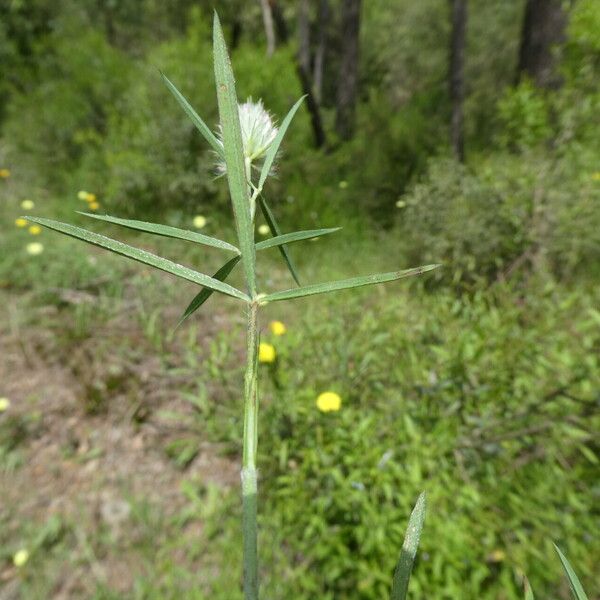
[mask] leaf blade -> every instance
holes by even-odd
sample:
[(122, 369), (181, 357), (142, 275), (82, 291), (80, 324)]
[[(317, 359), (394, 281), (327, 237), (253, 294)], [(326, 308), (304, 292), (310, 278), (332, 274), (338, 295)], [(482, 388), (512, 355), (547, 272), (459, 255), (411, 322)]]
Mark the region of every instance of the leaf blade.
[(260, 242), (256, 244), (256, 250), (262, 250), (283, 245), (284, 244), (291, 243), (304, 240), (317, 238), (326, 235), (339, 231), (341, 228), (337, 227), (335, 228), (330, 228), (311, 230), (298, 231), (280, 235)]
[(588, 600), (588, 598), (579, 579), (568, 560), (557, 545), (554, 544), (555, 549), (558, 554), (566, 574), (569, 581), (572, 593), (576, 600)]
[(172, 238), (180, 239), (197, 243), (233, 252), (239, 254), (239, 249), (235, 246), (225, 241), (195, 232), (166, 225), (136, 220), (125, 219), (108, 215), (102, 215), (77, 211), (79, 214), (102, 221), (123, 226), (127, 228)]
[[(188, 318), (204, 304), (211, 296), (216, 291), (207, 287), (204, 287), (192, 300), (185, 310), (178, 322), (175, 329), (176, 329)], [(221, 281), (225, 280), (240, 260), (241, 256), (236, 256), (223, 265), (217, 272), (213, 274), (212, 278)]]
[(94, 233), (73, 225), (38, 217), (26, 217), (27, 220), (72, 237), (103, 248), (166, 272), (195, 283), (215, 290), (227, 295), (246, 301), (251, 299), (241, 291), (223, 282), (179, 264), (151, 253), (98, 234)]
[(425, 493), (421, 493), (410, 516), (400, 557), (395, 570), (390, 600), (405, 600), (407, 593), (411, 574), (419, 543), (425, 516), (426, 504), (426, 497)]
[(293, 118), (306, 96), (302, 96), (292, 107), (282, 122), (275, 138), (269, 147), (261, 171), (258, 187), (259, 190), (261, 190), (267, 178), (282, 141)]
[[(282, 235), (281, 230), (274, 216), (263, 195), (259, 195), (258, 201), (260, 208), (273, 236), (277, 237)], [(300, 281), (294, 264), (287, 248), (287, 245), (284, 244), (279, 246), (279, 250), (296, 284), (300, 286)]]
[(164, 73), (160, 72), (163, 81), (169, 90), (183, 109), (184, 111), (212, 148), (220, 157), (224, 157), (224, 153), (223, 146), (211, 130), (196, 112), (188, 101), (179, 91), (173, 83), (168, 79)]
[(268, 294), (261, 298), (261, 303), (265, 304), (271, 302), (285, 300), (346, 289), (388, 282), (408, 277), (425, 273), (438, 267), (440, 265), (426, 265), (421, 267), (400, 271), (390, 272), (352, 278), (348, 279), (296, 288)]
[(249, 186), (246, 174), (242, 138), (234, 76), (229, 56), (218, 16), (215, 11), (214, 15), (213, 36), (214, 68), (220, 119), (222, 133), (227, 176), (244, 270), (250, 295), (254, 297), (256, 290), (254, 232), (250, 207)]

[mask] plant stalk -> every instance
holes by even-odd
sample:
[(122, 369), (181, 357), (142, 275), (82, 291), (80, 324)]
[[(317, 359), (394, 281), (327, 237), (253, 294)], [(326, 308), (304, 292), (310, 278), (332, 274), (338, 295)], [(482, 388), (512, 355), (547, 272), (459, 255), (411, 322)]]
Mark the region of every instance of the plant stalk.
[(249, 304), (247, 332), (247, 362), (244, 385), (245, 396), (244, 401), (244, 420), (242, 478), (243, 512), (243, 582), (245, 600), (258, 600), (258, 561), (257, 538), (257, 471), (256, 467), (258, 406), (257, 381), (258, 351), (258, 304), (255, 300)]

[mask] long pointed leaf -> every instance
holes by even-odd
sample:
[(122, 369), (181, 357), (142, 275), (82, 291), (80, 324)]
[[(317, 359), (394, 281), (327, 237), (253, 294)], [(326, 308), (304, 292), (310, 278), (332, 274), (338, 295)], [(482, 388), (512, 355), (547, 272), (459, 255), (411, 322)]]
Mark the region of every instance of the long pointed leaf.
[(364, 286), (388, 282), (407, 277), (424, 273), (432, 270), (440, 266), (433, 264), (406, 270), (370, 275), (332, 282), (312, 285), (299, 288), (286, 290), (265, 295), (261, 299), (261, 304), (272, 302), (297, 298), (340, 290)]
[(589, 600), (581, 584), (579, 579), (568, 560), (556, 544), (553, 545), (558, 554), (569, 581), (573, 595), (578, 600)]
[(213, 149), (219, 156), (224, 157), (224, 153), (223, 146), (211, 130), (204, 122), (189, 103), (186, 98), (182, 95), (172, 82), (161, 72), (160, 73), (162, 78), (167, 87), (176, 99), (193, 123)]
[[(272, 212), (267, 203), (264, 196), (260, 195), (258, 200), (261, 210), (273, 236), (278, 237), (282, 235), (281, 231), (273, 213)], [(294, 280), (299, 287), (301, 285), (299, 279), (295, 266), (293, 263), (286, 245), (284, 244), (279, 246), (280, 252)]]
[(295, 114), (306, 96), (302, 96), (294, 105), (290, 110), (279, 127), (279, 130), (275, 138), (269, 147), (261, 171), (258, 187), (261, 190), (267, 178), (282, 141), (289, 126)]
[(390, 600), (405, 600), (407, 594), (409, 582), (420, 539), (421, 531), (424, 523), (426, 504), (426, 496), (423, 492), (419, 497), (413, 510), (410, 517), (403, 544), (399, 561), (395, 570)]
[(339, 231), (342, 228), (336, 227), (338, 228), (329, 228), (325, 229), (309, 230), (293, 232), (277, 236), (260, 242), (256, 244), (256, 250), (262, 250), (283, 245), (284, 244), (315, 238)]
[[(185, 310), (176, 327), (178, 327), (207, 301), (215, 291), (205, 286), (192, 300)], [(239, 261), (240, 257), (236, 256), (220, 268), (212, 277), (217, 280), (221, 281), (225, 280)]]
[(178, 239), (189, 241), (233, 252), (239, 254), (239, 249), (233, 245), (219, 239), (208, 236), (195, 232), (165, 225), (135, 220), (124, 219), (107, 215), (102, 215), (77, 211), (79, 214), (99, 220), (123, 226), (132, 229)]
[(244, 269), (250, 295), (254, 297), (256, 290), (254, 232), (251, 214), (249, 192), (249, 181), (247, 180), (239, 115), (234, 76), (219, 19), (215, 11), (214, 18), (213, 35), (214, 69), (226, 167), (229, 186)]
[(532, 588), (527, 578), (524, 579), (525, 596), (525, 600), (535, 600)]
[(187, 280), (242, 300), (249, 301), (249, 297), (241, 291), (225, 283), (181, 265), (148, 252), (109, 238), (72, 225), (37, 217), (26, 217), (27, 220), (75, 238), (103, 248), (172, 274)]

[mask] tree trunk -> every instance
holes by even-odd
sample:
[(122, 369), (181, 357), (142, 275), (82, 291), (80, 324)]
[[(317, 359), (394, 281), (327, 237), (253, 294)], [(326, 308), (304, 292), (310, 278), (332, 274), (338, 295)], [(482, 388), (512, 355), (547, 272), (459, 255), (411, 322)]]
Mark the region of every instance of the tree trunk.
[(275, 34), (273, 20), (273, 16), (271, 11), (271, 7), (268, 0), (260, 0), (267, 43), (267, 56), (272, 56), (275, 50)]
[(298, 16), (298, 40), (299, 46), (298, 57), (301, 67), (306, 73), (310, 73), (310, 34), (309, 11), (309, 0), (300, 0)]
[(467, 0), (451, 0), (451, 35), (449, 69), (449, 91), (451, 103), (451, 116), (450, 139), (452, 149), (457, 160), (464, 162), (464, 120), (463, 107), (465, 94), (464, 89), (464, 70), (467, 16)]
[(317, 45), (315, 53), (313, 72), (313, 84), (316, 101), (320, 104), (322, 99), (323, 77), (324, 64), (327, 41), (327, 30), (329, 22), (329, 4), (328, 0), (320, 0), (318, 16), (318, 32)]
[(275, 26), (277, 38), (280, 44), (286, 44), (289, 38), (289, 34), (285, 18), (277, 0), (269, 0), (269, 2)]
[(525, 75), (530, 77), (537, 86), (544, 88), (554, 88), (561, 86), (561, 79), (556, 70), (556, 55), (555, 48), (565, 41), (565, 32), (568, 19), (564, 0), (527, 0), (522, 30), (517, 77), (517, 82)]
[(361, 0), (342, 0), (341, 62), (337, 94), (336, 130), (341, 139), (346, 140), (350, 139), (354, 132), (358, 82), (359, 42)]

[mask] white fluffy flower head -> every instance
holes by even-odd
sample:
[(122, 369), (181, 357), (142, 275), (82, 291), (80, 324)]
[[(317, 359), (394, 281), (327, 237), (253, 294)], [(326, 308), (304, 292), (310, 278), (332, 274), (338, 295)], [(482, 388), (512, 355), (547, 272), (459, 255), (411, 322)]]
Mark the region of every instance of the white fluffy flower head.
[[(265, 156), (270, 146), (278, 133), (278, 129), (271, 115), (265, 108), (261, 100), (255, 102), (250, 98), (244, 103), (240, 103), (238, 107), (244, 153), (244, 158), (255, 167)], [(226, 172), (226, 165), (221, 160), (218, 164), (218, 170), (222, 173)], [(219, 137), (222, 144), (222, 134), (219, 130)]]

